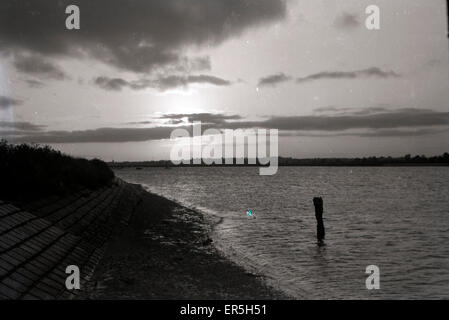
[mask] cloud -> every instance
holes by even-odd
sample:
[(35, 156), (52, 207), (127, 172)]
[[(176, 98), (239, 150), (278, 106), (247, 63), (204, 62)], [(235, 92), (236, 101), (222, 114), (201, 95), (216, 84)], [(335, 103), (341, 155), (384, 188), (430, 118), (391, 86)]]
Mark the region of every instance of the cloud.
[(201, 83), (212, 84), (218, 86), (227, 86), (231, 85), (231, 82), (214, 76), (206, 75), (193, 75), (187, 77), (187, 83)]
[(125, 124), (140, 125), (151, 125), (155, 123), (151, 121), (138, 121), (136, 122), (128, 122)]
[(423, 109), (417, 109), (406, 108), (364, 115), (353, 114), (345, 115), (323, 115), (301, 116), (279, 117), (272, 117), (264, 121), (227, 123), (228, 126), (245, 128), (249, 127), (272, 128), (276, 128), (280, 130), (327, 131), (340, 131), (352, 129), (387, 129), (407, 127), (413, 127), (440, 126), (449, 125), (449, 112), (440, 112)]
[(10, 107), (13, 106), (21, 105), (23, 101), (15, 99), (5, 96), (1, 96), (0, 94), (0, 109), (5, 109)]
[(9, 140), (16, 143), (26, 142), (27, 143), (91, 143), (95, 142), (99, 143), (120, 142), (132, 142), (153, 140), (166, 139), (170, 137), (170, 134), (173, 128), (167, 127), (157, 127), (153, 128), (99, 128), (94, 130), (72, 131), (50, 131), (38, 134), (31, 135), (17, 136)]
[(431, 135), (448, 132), (449, 130), (448, 128), (436, 129), (438, 128), (427, 128), (425, 129), (403, 130), (378, 130), (370, 132), (363, 132), (356, 134), (352, 134), (362, 137), (413, 137)]
[(204, 113), (196, 113), (194, 114), (168, 114), (161, 117), (162, 119), (179, 120), (186, 118), (188, 122), (200, 121), (205, 124), (221, 124), (226, 123), (230, 120), (239, 120), (243, 117), (239, 115), (226, 115), (222, 114)]
[(166, 124), (173, 125), (175, 125), (183, 123), (184, 121), (180, 119), (173, 119), (166, 121)]
[(14, 64), (17, 70), (24, 73), (35, 75), (49, 79), (58, 80), (63, 80), (69, 77), (61, 70), (61, 69), (52, 63), (37, 55), (28, 55), (16, 54), (14, 57)]
[(127, 88), (134, 90), (141, 90), (150, 88), (160, 90), (158, 91), (163, 91), (180, 87), (186, 88), (191, 84), (208, 84), (216, 86), (228, 86), (232, 84), (230, 81), (217, 77), (209, 75), (190, 75), (186, 76), (178, 75), (172, 75), (170, 76), (163, 76), (153, 79), (143, 79), (130, 81), (120, 78), (110, 78), (101, 76), (94, 79), (94, 83), (101, 88), (106, 90), (117, 91)]
[(229, 86), (232, 84), (230, 81), (222, 79), (221, 78), (209, 75), (192, 75), (186, 76), (174, 75), (169, 76), (163, 76), (149, 82), (149, 87), (157, 88), (162, 91), (179, 87), (186, 87), (191, 84), (208, 84), (218, 86)]
[(449, 132), (449, 128), (429, 128), (419, 129), (421, 128), (413, 129), (381, 129), (377, 130), (357, 131), (328, 132), (308, 131), (281, 131), (279, 135), (283, 136), (313, 137), (321, 138), (319, 137), (346, 137), (350, 136), (354, 137), (371, 138), (384, 138), (407, 137), (415, 137), (445, 133)]
[(0, 139), (10, 140), (11, 139), (15, 139), (15, 137), (20, 136), (28, 135), (32, 135), (36, 133), (34, 130), (25, 130), (11, 129), (9, 130), (0, 128)]
[[(313, 112), (320, 113), (325, 113), (335, 115), (366, 115), (370, 114), (386, 112), (391, 112), (391, 107), (390, 109), (385, 106), (381, 105), (377, 106), (365, 108), (359, 108), (343, 107), (331, 106), (316, 108)], [(402, 111), (407, 110), (412, 110), (416, 112), (420, 110), (427, 111), (424, 109), (404, 109), (403, 107)]]
[(11, 129), (27, 131), (40, 131), (46, 127), (42, 125), (37, 125), (29, 122), (19, 121), (10, 122), (8, 121), (0, 120), (0, 128), (4, 128)]
[(340, 14), (342, 15), (337, 16), (334, 22), (334, 26), (340, 29), (342, 29), (347, 30), (356, 28), (360, 26), (361, 24), (357, 15), (345, 12), (346, 13)]
[(218, 45), (227, 39), (237, 36), (249, 29), (283, 19), (287, 13), (285, 0), (204, 0), (188, 1), (182, 0), (160, 1), (137, 0), (133, 1), (111, 0), (78, 0), (74, 3), (79, 6), (81, 19), (80, 30), (66, 30), (65, 25), (65, 8), (74, 2), (70, 0), (61, 0), (56, 3), (49, 1), (38, 0), (30, 1), (2, 0), (0, 4), (0, 49), (3, 53), (12, 52), (30, 52), (48, 56), (59, 57), (67, 56), (74, 57), (87, 56), (124, 70), (146, 73), (165, 67), (183, 69), (187, 65), (191, 68), (208, 69), (210, 65), (205, 57), (186, 57), (189, 48)]
[(128, 122), (125, 124), (142, 125), (155, 125), (161, 122), (161, 120), (165, 123), (163, 124), (177, 125), (182, 123), (189, 124), (200, 121), (203, 124), (221, 124), (226, 123), (230, 120), (240, 120), (244, 118), (239, 115), (231, 115), (216, 113), (193, 113), (189, 114), (166, 114), (158, 116), (152, 118), (160, 121), (147, 121), (149, 120), (133, 122)]
[(177, 65), (173, 68), (172, 72), (195, 72), (207, 70), (211, 70), (211, 61), (209, 56), (204, 56), (206, 57), (201, 57), (189, 58), (185, 57), (180, 59)]
[[(202, 129), (212, 128), (223, 129), (244, 129), (255, 128), (278, 129), (284, 135), (297, 135), (323, 137), (338, 136), (383, 137), (419, 136), (440, 133), (448, 130), (449, 122), (449, 112), (442, 112), (424, 109), (405, 108), (363, 115), (321, 115), (282, 117), (273, 116), (263, 121), (233, 121), (243, 119), (238, 115), (229, 115), (204, 113), (196, 114), (178, 114), (164, 115), (160, 119), (175, 120), (186, 118), (190, 121), (199, 120), (204, 121)], [(117, 142), (144, 141), (149, 140), (168, 139), (172, 130), (176, 128), (184, 128), (191, 131), (191, 124), (179, 127), (171, 126), (144, 128), (99, 128), (94, 130), (74, 131), (51, 131), (25, 135), (19, 135), (14, 136), (14, 142), (57, 143)], [(42, 129), (39, 125), (38, 130)]]
[(344, 112), (348, 110), (354, 110), (351, 108), (345, 107), (329, 106), (324, 106), (326, 107), (322, 107), (316, 108), (315, 107), (314, 112), (321, 113), (329, 113)]
[(116, 91), (120, 91), (124, 87), (130, 87), (131, 83), (123, 79), (119, 78), (110, 78), (101, 76), (94, 79), (94, 83), (101, 88), (107, 90)]
[(326, 71), (314, 74), (309, 75), (304, 77), (297, 78), (296, 83), (303, 83), (312, 81), (316, 80), (331, 79), (347, 79), (370, 78), (384, 79), (389, 78), (397, 78), (401, 76), (401, 75), (391, 70), (383, 70), (377, 67), (374, 67), (366, 69), (353, 71)]
[[(296, 83), (302, 83), (316, 80), (329, 79), (345, 79), (368, 78), (377, 78), (381, 79), (388, 78), (396, 78), (401, 76), (399, 74), (391, 70), (386, 71), (381, 69), (377, 67), (372, 67), (370, 68), (353, 71), (326, 71), (309, 75), (304, 77), (300, 77), (296, 79)], [(291, 77), (283, 73), (279, 73), (260, 78), (258, 85), (261, 86), (275, 86), (280, 83), (286, 82), (292, 79)]]
[(24, 81), (28, 84), (28, 86), (31, 88), (42, 88), (45, 84), (43, 82), (36, 80), (32, 79), (28, 79)]
[(270, 75), (266, 77), (261, 78), (258, 83), (259, 86), (276, 86), (277, 84), (285, 82), (290, 80), (292, 78), (291, 77), (286, 75), (283, 73), (277, 73), (279, 74)]

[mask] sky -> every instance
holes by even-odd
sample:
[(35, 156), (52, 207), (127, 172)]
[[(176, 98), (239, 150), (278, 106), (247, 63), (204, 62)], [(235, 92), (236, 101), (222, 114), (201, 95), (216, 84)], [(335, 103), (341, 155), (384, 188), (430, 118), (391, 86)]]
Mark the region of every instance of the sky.
[[(322, 157), (350, 157), (415, 154), (436, 155), (449, 151), (449, 46), (445, 0), (201, 0), (106, 1), (72, 0), (46, 1), (2, 0), (0, 4), (0, 137), (12, 142), (48, 144), (72, 155), (118, 161), (167, 159), (175, 142), (169, 139), (173, 128), (190, 128), (192, 121), (201, 121), (205, 128), (230, 129), (262, 128), (279, 130), (279, 155), (299, 158)], [(80, 8), (80, 29), (67, 30), (65, 9), (72, 3)], [(365, 8), (376, 4), (380, 9), (380, 30), (367, 30)]]

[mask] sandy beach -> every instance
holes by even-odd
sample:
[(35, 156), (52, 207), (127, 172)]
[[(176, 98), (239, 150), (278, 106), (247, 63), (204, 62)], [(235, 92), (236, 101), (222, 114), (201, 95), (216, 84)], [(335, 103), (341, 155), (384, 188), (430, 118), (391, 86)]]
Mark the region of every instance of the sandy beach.
[(288, 297), (265, 284), (262, 276), (250, 273), (226, 258), (216, 249), (209, 235), (203, 216), (198, 212), (186, 208), (164, 198), (147, 192), (136, 186), (136, 192), (140, 193), (142, 200), (136, 209), (127, 228), (122, 233), (111, 240), (91, 279), (87, 282), (78, 299), (284, 299)]

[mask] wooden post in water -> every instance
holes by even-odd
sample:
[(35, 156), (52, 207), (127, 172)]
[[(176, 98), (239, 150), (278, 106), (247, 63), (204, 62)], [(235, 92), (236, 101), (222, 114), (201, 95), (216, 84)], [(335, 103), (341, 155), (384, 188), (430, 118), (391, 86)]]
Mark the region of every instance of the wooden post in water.
[(312, 199), (314, 204), (315, 210), (315, 214), (317, 222), (317, 239), (319, 244), (322, 244), (325, 237), (325, 231), (323, 219), (323, 199), (320, 197), (316, 197)]

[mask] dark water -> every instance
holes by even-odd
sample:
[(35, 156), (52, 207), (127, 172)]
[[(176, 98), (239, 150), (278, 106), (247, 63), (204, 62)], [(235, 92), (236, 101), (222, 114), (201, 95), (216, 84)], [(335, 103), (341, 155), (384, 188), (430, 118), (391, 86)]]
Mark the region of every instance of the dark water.
[[(213, 232), (216, 242), (224, 252), (238, 263), (250, 268), (254, 268), (266, 275), (271, 283), (298, 298), (449, 298), (449, 168), (431, 167), (366, 168), (356, 167), (281, 167), (275, 176), (258, 176), (258, 168), (216, 167), (201, 168), (150, 168), (142, 170), (126, 169), (116, 171), (117, 175), (128, 181), (144, 184), (151, 191), (204, 211), (215, 225)], [(323, 197), (326, 232), (326, 246), (317, 247), (315, 236), (316, 228), (312, 198), (318, 195)], [(377, 265), (380, 269), (380, 290), (367, 290), (365, 285), (366, 275), (365, 270), (368, 265)], [(250, 218), (246, 212), (250, 208), (257, 218)]]

